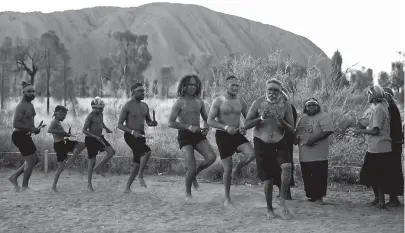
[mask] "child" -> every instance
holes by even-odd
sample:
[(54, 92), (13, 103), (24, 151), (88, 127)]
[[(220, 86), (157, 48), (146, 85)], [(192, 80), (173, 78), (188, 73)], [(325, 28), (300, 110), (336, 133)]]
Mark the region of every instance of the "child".
[[(61, 124), (61, 123), (66, 117), (68, 109), (58, 104), (55, 108), (53, 116), (55, 116), (51, 123), (48, 129), (48, 133), (52, 133), (54, 140), (54, 148), (57, 156), (58, 168), (55, 174), (53, 185), (51, 190), (52, 194), (57, 192), (56, 186), (61, 173), (65, 167), (69, 167), (80, 152), (85, 148), (85, 144), (83, 142), (73, 141), (64, 138), (66, 137), (71, 137), (70, 132), (66, 133), (64, 129)], [(73, 152), (73, 154), (67, 161), (65, 166), (64, 162), (67, 158), (68, 152)]]
[[(88, 186), (89, 191), (94, 192), (94, 190), (91, 182), (92, 178), (93, 169), (94, 167), (94, 171), (99, 172), (103, 168), (104, 164), (110, 160), (115, 153), (115, 151), (112, 147), (106, 140), (102, 134), (103, 129), (105, 129), (107, 133), (112, 133), (112, 131), (106, 127), (103, 121), (103, 110), (105, 105), (103, 101), (100, 97), (96, 97), (91, 103), (93, 111), (89, 114), (85, 121), (83, 129), (83, 133), (86, 135), (85, 139), (85, 143), (88, 153), (89, 162), (88, 165)], [(98, 152), (102, 152), (107, 151), (107, 156), (95, 167), (96, 157)]]

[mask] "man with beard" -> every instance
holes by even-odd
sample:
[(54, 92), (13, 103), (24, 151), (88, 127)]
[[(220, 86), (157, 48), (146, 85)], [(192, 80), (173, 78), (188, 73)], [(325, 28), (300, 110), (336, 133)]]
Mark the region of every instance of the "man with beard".
[(34, 127), (34, 119), (36, 115), (36, 112), (32, 103), (35, 97), (35, 89), (30, 83), (23, 82), (22, 85), (23, 91), (23, 98), (16, 107), (13, 119), (13, 124), (14, 130), (12, 134), (12, 141), (14, 145), (18, 148), (25, 162), (16, 172), (9, 177), (9, 181), (14, 185), (16, 191), (19, 191), (20, 188), (17, 181), (19, 176), (23, 174), (23, 178), (22, 189), (24, 190), (28, 189), (28, 184), (33, 168), (37, 161), (35, 154), (37, 149), (31, 137), (32, 134), (39, 134), (41, 129), (44, 126)]
[(125, 188), (124, 193), (132, 192), (130, 188), (139, 170), (139, 181), (141, 186), (146, 188), (147, 186), (143, 178), (145, 167), (151, 154), (151, 150), (149, 146), (146, 145), (144, 126), (145, 127), (144, 121), (150, 127), (154, 127), (158, 125), (157, 121), (151, 119), (148, 105), (143, 101), (145, 96), (145, 89), (141, 83), (135, 83), (131, 88), (132, 99), (124, 105), (119, 117), (118, 128), (124, 131), (124, 140), (132, 150), (133, 154), (133, 159), (134, 165)]
[[(200, 97), (202, 85), (200, 79), (195, 75), (185, 75), (180, 81), (177, 90), (177, 94), (178, 98), (174, 104), (171, 111), (168, 122), (170, 127), (178, 130), (178, 139), (179, 147), (187, 153), (187, 162), (186, 185), (186, 199), (192, 198), (191, 189), (192, 183), (197, 190), (199, 186), (196, 179), (197, 174), (211, 165), (215, 162), (216, 158), (215, 152), (206, 138), (209, 128), (207, 122), (207, 114), (204, 102)], [(204, 158), (204, 161), (196, 168), (196, 161), (194, 155), (194, 150), (198, 151)], [(202, 128), (200, 128), (200, 114), (204, 122)]]
[(266, 97), (262, 97), (255, 100), (250, 108), (246, 118), (245, 128), (248, 129), (254, 127), (254, 149), (257, 167), (260, 179), (264, 182), (264, 189), (267, 205), (267, 215), (271, 220), (275, 217), (272, 205), (272, 201), (273, 181), (280, 175), (279, 168), (281, 168), (281, 191), (280, 204), (283, 209), (281, 211), (281, 218), (286, 219), (293, 218), (287, 207), (286, 202), (287, 191), (290, 184), (292, 165), (288, 147), (284, 136), (286, 131), (294, 131), (294, 124), (291, 104), (284, 99), (282, 95), (282, 87), (281, 82), (276, 79), (271, 79), (266, 82)]
[[(224, 168), (223, 180), (225, 188), (225, 206), (231, 205), (230, 193), (231, 177), (231, 171), (233, 180), (236, 180), (236, 176), (240, 173), (241, 168), (249, 163), (255, 158), (254, 155), (253, 147), (245, 137), (246, 131), (243, 126), (240, 126), (240, 116), (246, 117), (248, 109), (246, 102), (237, 96), (239, 88), (239, 84), (238, 79), (234, 76), (230, 76), (226, 78), (225, 86), (226, 84), (226, 92), (224, 95), (217, 97), (213, 102), (208, 117), (208, 125), (217, 129), (215, 135), (216, 141)], [(237, 165), (232, 173), (232, 164), (233, 166), (232, 155), (236, 152), (241, 152), (244, 154), (244, 158)]]

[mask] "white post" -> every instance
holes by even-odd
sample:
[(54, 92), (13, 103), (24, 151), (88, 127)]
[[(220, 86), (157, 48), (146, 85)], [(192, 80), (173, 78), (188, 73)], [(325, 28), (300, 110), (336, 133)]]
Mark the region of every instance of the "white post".
[(48, 150), (45, 150), (44, 153), (44, 171), (46, 175), (48, 171), (48, 159), (49, 155)]

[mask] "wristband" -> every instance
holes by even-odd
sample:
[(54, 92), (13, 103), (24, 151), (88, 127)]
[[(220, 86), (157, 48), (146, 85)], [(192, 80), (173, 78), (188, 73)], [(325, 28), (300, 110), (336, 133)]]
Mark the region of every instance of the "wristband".
[(188, 128), (189, 132), (190, 130), (191, 132), (192, 126), (191, 124)]
[(131, 132), (132, 136), (134, 134), (134, 130), (132, 130)]
[(229, 127), (230, 126), (225, 126), (224, 130), (226, 131)]
[(263, 116), (260, 116), (261, 121), (265, 121), (264, 120)]

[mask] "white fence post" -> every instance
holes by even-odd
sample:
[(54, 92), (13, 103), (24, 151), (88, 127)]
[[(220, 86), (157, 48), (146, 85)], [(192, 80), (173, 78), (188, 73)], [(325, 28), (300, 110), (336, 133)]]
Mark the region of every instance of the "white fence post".
[(49, 157), (48, 150), (45, 150), (44, 153), (44, 171), (46, 175), (48, 171), (48, 159)]

